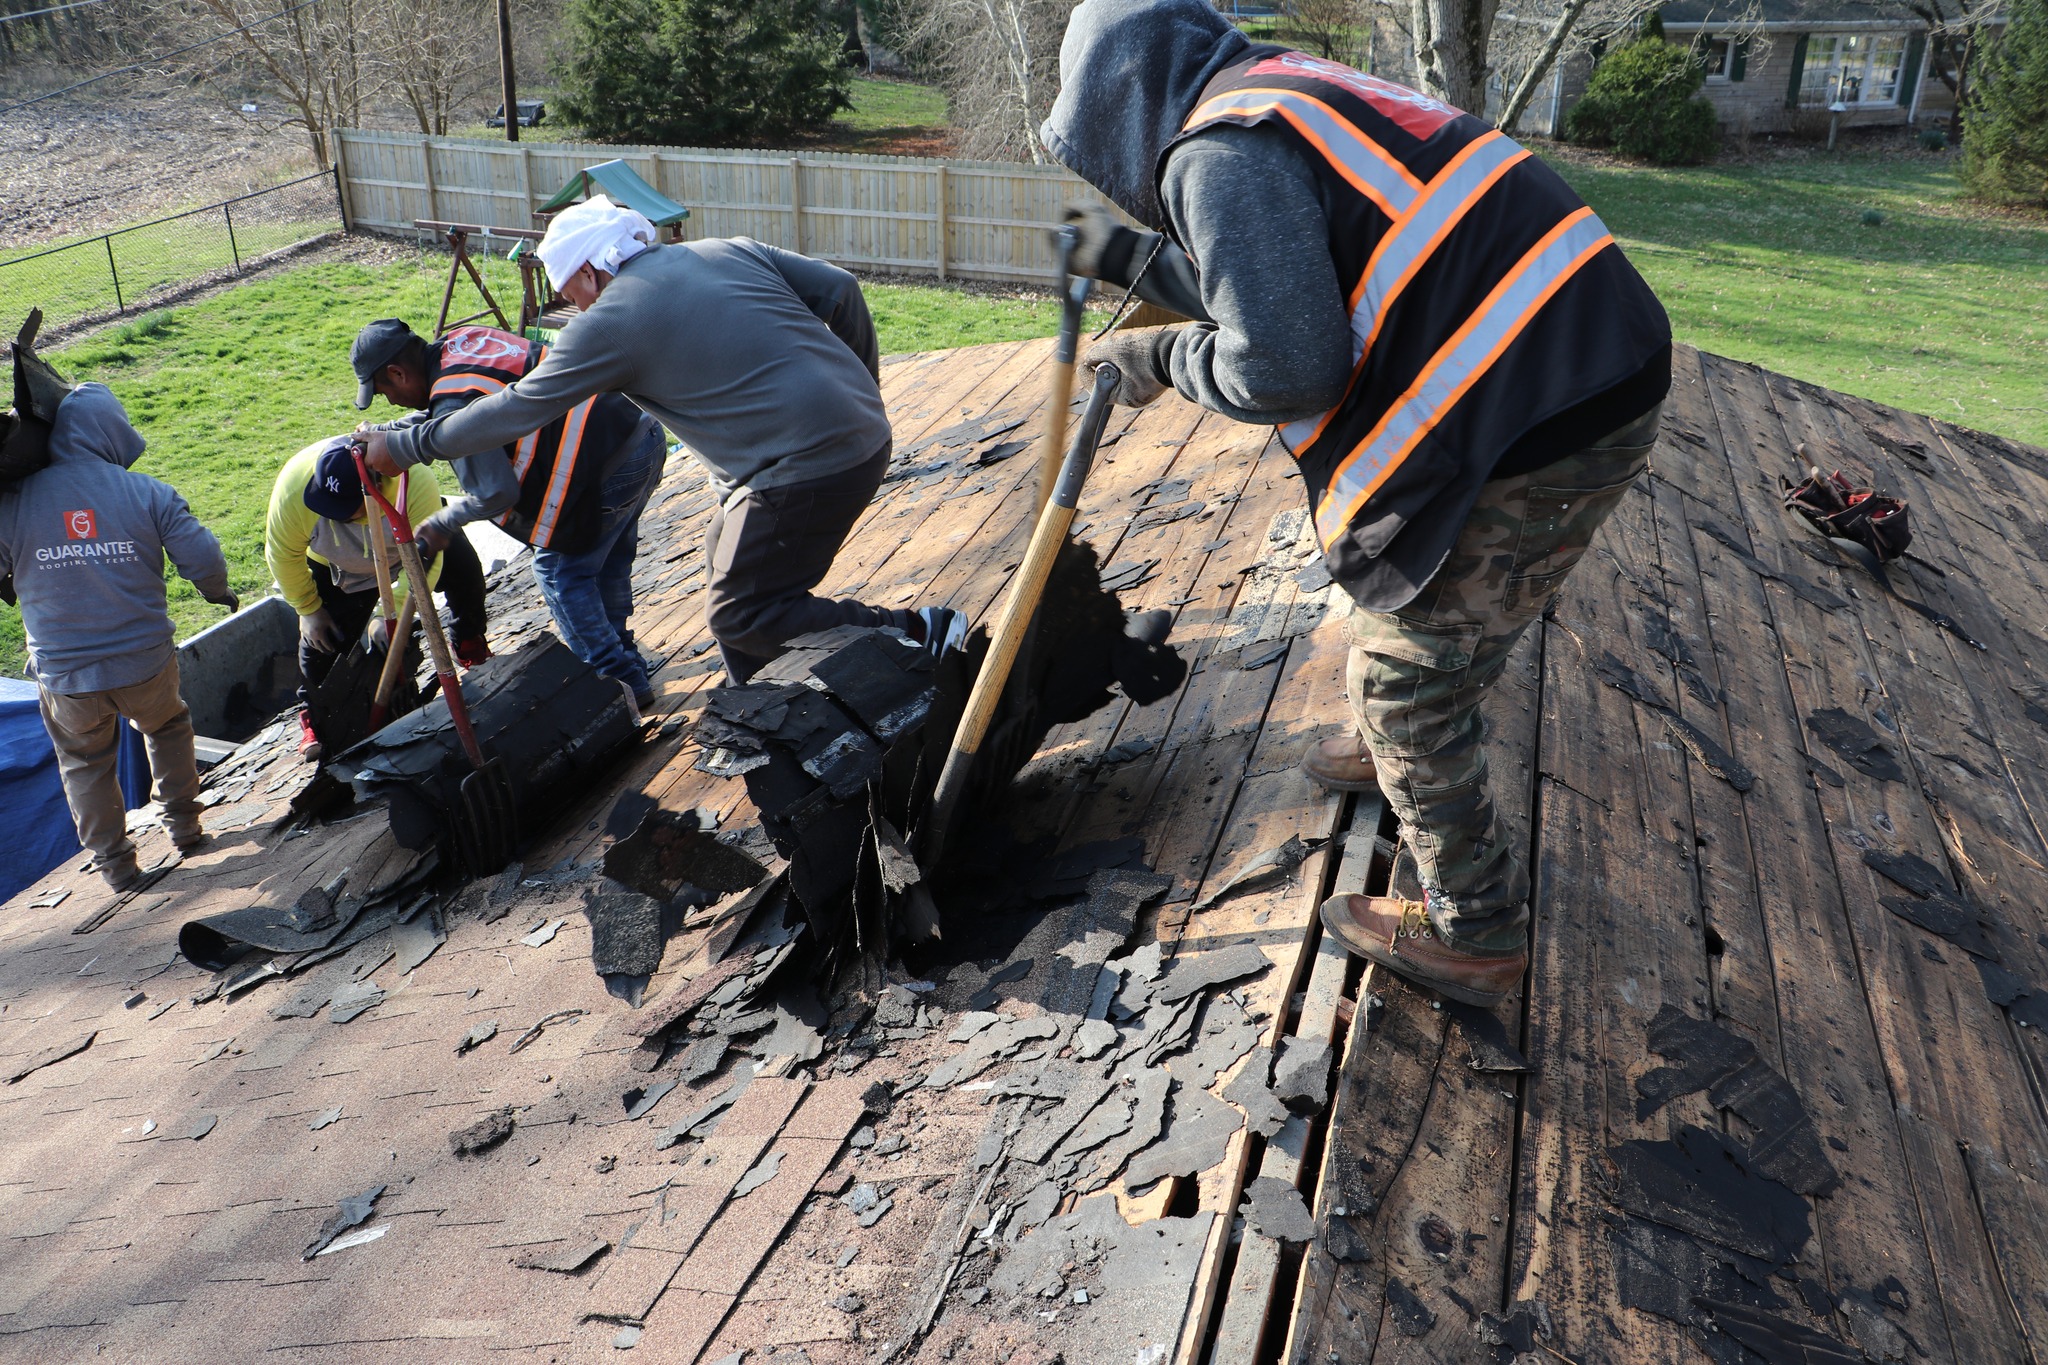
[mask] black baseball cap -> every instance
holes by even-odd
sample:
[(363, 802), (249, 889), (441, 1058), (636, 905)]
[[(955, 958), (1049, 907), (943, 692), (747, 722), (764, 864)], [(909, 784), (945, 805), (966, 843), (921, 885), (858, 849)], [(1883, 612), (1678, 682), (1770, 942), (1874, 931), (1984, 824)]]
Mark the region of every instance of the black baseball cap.
[(374, 377), (381, 369), (395, 361), (411, 342), (418, 339), (409, 325), (400, 319), (388, 318), (375, 321), (363, 327), (352, 345), (350, 361), (360, 385), (354, 405), (359, 409), (368, 409), (375, 397)]
[(365, 496), (362, 481), (351, 452), (351, 439), (344, 437), (335, 439), (317, 458), (314, 475), (307, 483), (303, 495), (304, 504), (319, 516), (336, 521), (350, 521), (362, 510)]

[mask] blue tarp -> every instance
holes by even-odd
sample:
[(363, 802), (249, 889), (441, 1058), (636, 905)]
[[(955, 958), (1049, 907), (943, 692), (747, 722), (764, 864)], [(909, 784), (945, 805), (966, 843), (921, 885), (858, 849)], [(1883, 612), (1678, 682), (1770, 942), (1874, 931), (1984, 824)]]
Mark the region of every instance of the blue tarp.
[[(5, 811), (8, 825), (5, 848), (0, 848), (0, 903), (29, 886), (80, 848), (62, 789), (55, 752), (40, 715), (35, 683), (0, 677), (0, 811)], [(128, 808), (136, 808), (148, 800), (149, 782), (146, 754), (141, 735), (123, 721), (119, 773)]]

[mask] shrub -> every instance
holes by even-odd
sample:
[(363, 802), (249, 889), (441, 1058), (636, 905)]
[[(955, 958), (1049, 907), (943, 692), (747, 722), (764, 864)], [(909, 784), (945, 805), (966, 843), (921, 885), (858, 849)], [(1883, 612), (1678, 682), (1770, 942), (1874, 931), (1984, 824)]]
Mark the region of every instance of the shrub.
[(844, 59), (844, 36), (831, 0), (572, 0), (568, 13), (567, 53), (558, 73), (561, 109), (568, 119), (599, 140), (717, 146), (761, 141), (820, 124), (850, 105), (850, 72)]
[(1585, 94), (1567, 117), (1567, 134), (1573, 141), (1612, 146), (1621, 154), (1662, 164), (1696, 163), (1716, 152), (1720, 137), (1713, 107), (1697, 95), (1705, 75), (1689, 50), (1650, 35), (1613, 50), (1597, 65)]
[(1973, 194), (1990, 199), (2016, 199), (2048, 204), (2048, 0), (2014, 0), (2005, 32), (1995, 41), (1976, 80), (1974, 96), (1964, 113), (1962, 179)]

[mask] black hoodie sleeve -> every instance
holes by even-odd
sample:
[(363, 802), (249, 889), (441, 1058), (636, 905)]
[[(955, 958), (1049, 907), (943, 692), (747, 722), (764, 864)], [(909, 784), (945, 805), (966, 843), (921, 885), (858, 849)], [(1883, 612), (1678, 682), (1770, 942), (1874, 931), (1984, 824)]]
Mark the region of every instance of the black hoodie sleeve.
[(1312, 170), (1285, 140), (1258, 129), (1216, 126), (1180, 144), (1169, 158), (1162, 184), (1167, 212), (1198, 269), (1202, 302), (1213, 323), (1178, 329), (1170, 365), (1174, 387), (1187, 398), (1235, 420), (1260, 424), (1284, 423), (1320, 414), (1340, 401), (1353, 365), (1349, 313), (1329, 249), (1325, 214)]

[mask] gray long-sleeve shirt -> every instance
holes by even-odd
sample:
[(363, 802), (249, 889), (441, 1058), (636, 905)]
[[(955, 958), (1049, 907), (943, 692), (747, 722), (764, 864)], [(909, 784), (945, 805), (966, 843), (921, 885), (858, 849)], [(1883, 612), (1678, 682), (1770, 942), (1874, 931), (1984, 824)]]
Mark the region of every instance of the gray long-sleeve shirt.
[(1353, 363), (1349, 311), (1328, 245), (1326, 208), (1315, 172), (1293, 146), (1272, 131), (1225, 124), (1205, 130), (1173, 148), (1162, 181), (1164, 201), (1187, 242), (1188, 252), (1155, 233), (1142, 233), (1128, 265), (1140, 297), (1205, 325), (1180, 329), (1173, 337), (1168, 377), (1181, 395), (1237, 421), (1273, 425), (1320, 414), (1340, 401)]
[(183, 498), (167, 484), (127, 469), (146, 446), (106, 387), (87, 383), (62, 402), (50, 440), (50, 466), (0, 491), (0, 579), (12, 574), (27, 633), (30, 671), (49, 691), (73, 695), (130, 686), (152, 677), (170, 663), (175, 631), (166, 610), (165, 557), (211, 601), (227, 597), (227, 567), (217, 539), (192, 514)]
[(478, 455), (535, 431), (593, 393), (621, 392), (684, 441), (723, 488), (780, 486), (842, 472), (872, 458), (891, 438), (878, 383), (879, 357), (871, 318), (854, 276), (833, 266), (740, 237), (652, 247), (626, 262), (590, 309), (569, 320), (541, 363), (516, 383), (455, 412), (391, 433), (391, 450), (401, 465)]

